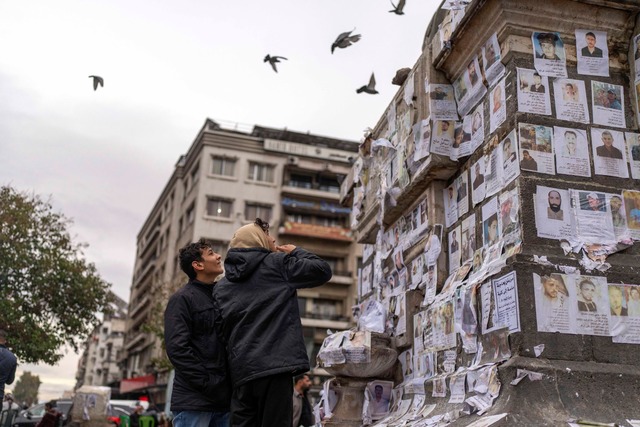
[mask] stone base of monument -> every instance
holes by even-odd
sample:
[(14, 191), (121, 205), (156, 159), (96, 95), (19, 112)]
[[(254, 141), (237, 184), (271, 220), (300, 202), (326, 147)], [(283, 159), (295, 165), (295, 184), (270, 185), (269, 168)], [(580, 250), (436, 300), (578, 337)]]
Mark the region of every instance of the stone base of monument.
[(366, 386), (370, 379), (365, 379), (341, 377), (333, 378), (332, 389), (336, 392), (337, 398), (337, 402), (332, 412), (332, 417), (323, 419), (322, 426), (339, 426), (343, 427), (362, 426), (362, 411), (364, 400), (364, 394)]

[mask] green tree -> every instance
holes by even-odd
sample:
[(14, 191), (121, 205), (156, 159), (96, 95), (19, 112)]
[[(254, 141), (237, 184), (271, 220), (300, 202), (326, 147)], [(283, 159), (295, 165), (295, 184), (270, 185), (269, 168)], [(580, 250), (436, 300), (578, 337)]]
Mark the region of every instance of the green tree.
[(32, 375), (29, 371), (25, 371), (22, 375), (16, 382), (13, 393), (15, 402), (21, 404), (25, 402), (29, 407), (38, 401), (38, 393), (41, 382), (38, 375)]
[(100, 278), (94, 265), (84, 259), (82, 250), (87, 245), (74, 243), (67, 229), (71, 221), (61, 214), (53, 212), (51, 204), (38, 196), (19, 192), (8, 186), (1, 186), (0, 191), (0, 327), (8, 331), (8, 342), (21, 362), (55, 364), (63, 355), (61, 350), (65, 344), (77, 351), (84, 339), (99, 322), (96, 313), (107, 311), (110, 300), (109, 285)]

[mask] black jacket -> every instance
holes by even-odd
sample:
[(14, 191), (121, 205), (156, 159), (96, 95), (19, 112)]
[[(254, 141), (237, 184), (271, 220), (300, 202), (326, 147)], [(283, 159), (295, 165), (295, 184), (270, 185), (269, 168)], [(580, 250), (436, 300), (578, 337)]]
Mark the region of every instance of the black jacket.
[(166, 352), (175, 369), (175, 375), (171, 400), (171, 411), (193, 411), (222, 412), (230, 410), (230, 386), (227, 376), (225, 347), (219, 342), (215, 331), (212, 293), (213, 286), (192, 280), (170, 297), (166, 310), (164, 319)]
[(15, 355), (4, 345), (0, 343), (0, 399), (2, 399), (4, 395), (4, 390), (5, 384), (11, 384), (14, 382), (16, 369), (17, 365), (17, 359)]
[(272, 252), (263, 248), (236, 248), (228, 251), (225, 263), (225, 277), (215, 287), (213, 293), (216, 312), (216, 325), (220, 336), (227, 346), (228, 359), (232, 385), (236, 387), (252, 380), (278, 374), (289, 373), (293, 376), (309, 370), (309, 361), (304, 343), (296, 290), (300, 288), (318, 287), (328, 281), (332, 275), (330, 266), (317, 256), (298, 247), (289, 254)]

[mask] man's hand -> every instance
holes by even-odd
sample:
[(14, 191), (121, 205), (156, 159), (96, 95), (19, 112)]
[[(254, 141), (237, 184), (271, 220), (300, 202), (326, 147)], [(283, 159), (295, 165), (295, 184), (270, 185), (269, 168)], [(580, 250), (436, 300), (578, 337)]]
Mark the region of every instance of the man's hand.
[(296, 246), (291, 244), (286, 244), (288, 245), (277, 246), (276, 249), (279, 252), (283, 252), (289, 254), (294, 250), (296, 249)]

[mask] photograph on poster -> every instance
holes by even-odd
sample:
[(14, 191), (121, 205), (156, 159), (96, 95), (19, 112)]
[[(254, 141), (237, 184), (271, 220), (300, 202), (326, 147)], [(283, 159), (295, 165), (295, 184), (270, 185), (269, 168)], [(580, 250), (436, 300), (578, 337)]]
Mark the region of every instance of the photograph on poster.
[(461, 226), (461, 262), (464, 262), (473, 258), (473, 255), (476, 249), (475, 224), (475, 212), (462, 221)]
[(633, 36), (633, 44), (635, 71), (635, 79), (634, 79), (636, 82), (640, 80), (640, 34)]
[(426, 266), (426, 272), (423, 281), (425, 284), (425, 296), (423, 301), (422, 306), (426, 306), (433, 303), (436, 294), (437, 284), (437, 266), (434, 264), (430, 264)]
[(372, 264), (368, 264), (362, 268), (361, 292), (362, 296), (369, 295), (372, 291)]
[(537, 185), (535, 200), (535, 217), (537, 233), (538, 237), (561, 240), (564, 239), (570, 239), (575, 236), (573, 218), (571, 211), (571, 198), (568, 190)]
[[(623, 285), (616, 285), (622, 293), (622, 305), (626, 304), (627, 312), (627, 316), (611, 316), (611, 329), (613, 337), (612, 340), (615, 343), (621, 343), (640, 344), (640, 285), (625, 284)], [(623, 332), (617, 334), (613, 333), (614, 330), (619, 330)], [(617, 291), (612, 291), (616, 294), (614, 298), (617, 298)]]
[(607, 41), (607, 33), (603, 31), (575, 29), (577, 65), (577, 74), (609, 77), (609, 53)]
[(442, 238), (443, 228), (441, 224), (436, 224), (428, 229), (428, 233), (427, 242), (425, 246), (424, 251), (426, 257), (426, 261), (427, 265), (431, 265), (436, 263), (439, 255), (441, 251), (441, 244)]
[(471, 129), (470, 127), (471, 139), (471, 143), (472, 151), (479, 147), (483, 143), (485, 134), (484, 127), (484, 104), (480, 103), (474, 110), (470, 115)]
[(575, 315), (571, 316), (575, 320), (574, 333), (589, 335), (610, 336), (609, 321), (607, 287), (607, 281), (605, 277), (571, 275), (565, 277), (567, 284), (573, 284), (576, 301), (574, 308)]
[[(484, 157), (487, 162), (485, 165), (485, 198), (494, 195), (504, 187), (503, 182), (503, 171), (501, 167), (502, 163), (501, 161), (502, 155), (501, 151), (497, 142), (495, 145), (490, 143), (489, 145), (494, 148)], [(498, 139), (495, 135), (492, 139)]]
[(455, 182), (453, 183), (443, 190), (445, 209), (445, 224), (447, 228), (454, 224), (458, 219), (458, 207)]
[(411, 284), (410, 289), (417, 289), (422, 282), (423, 272), (423, 256), (417, 256), (411, 263)]
[(533, 273), (537, 323), (538, 332), (551, 332), (572, 333), (572, 326), (570, 323), (570, 316), (571, 312), (569, 300), (570, 296), (568, 288), (565, 283), (564, 275), (553, 273), (542, 276)]
[(483, 246), (491, 246), (498, 242), (500, 236), (500, 232), (498, 222), (498, 197), (494, 197), (482, 206), (483, 236)]
[(453, 87), (452, 85), (442, 84), (429, 84), (426, 88), (427, 93), (429, 93), (429, 109), (432, 120), (458, 120), (458, 116)]
[(520, 170), (517, 149), (517, 134), (514, 128), (501, 143), (499, 150), (499, 154), (501, 154), (502, 174), (502, 185), (503, 187), (509, 184), (520, 174)]
[(591, 127), (591, 134), (592, 151), (594, 163), (594, 173), (597, 175), (604, 175), (625, 178), (629, 177), (625, 144), (623, 132), (611, 130), (595, 128)]
[(472, 152), (471, 136), (470, 131), (470, 125), (465, 127), (464, 120), (460, 122), (456, 122), (454, 132), (454, 139), (451, 152), (450, 158), (453, 160), (457, 160), (458, 158), (470, 155)]
[(553, 129), (549, 127), (524, 123), (519, 123), (520, 169), (548, 174), (555, 175), (555, 166), (552, 141), (553, 135)]
[(640, 179), (640, 134), (636, 133), (629, 132), (625, 132), (625, 138), (628, 151), (627, 155), (628, 155), (629, 164), (631, 169), (631, 174), (632, 178), (636, 179)]
[(491, 332), (481, 335), (482, 352), (479, 364), (495, 363), (509, 359), (511, 355), (508, 338), (509, 334), (509, 329), (505, 327), (496, 329)]
[(501, 61), (501, 49), (495, 32), (482, 47), (482, 51), (483, 65), (485, 77), (490, 87), (492, 85), (505, 74), (505, 68)]
[(401, 246), (397, 246), (394, 251), (393, 257), (394, 261), (394, 265), (397, 271), (399, 271), (405, 267), (404, 265), (403, 258), (403, 251)]
[(591, 177), (591, 173), (589, 149), (586, 131), (578, 129), (559, 127), (554, 127), (554, 137), (553, 141), (554, 145), (557, 173), (575, 176)]
[(548, 77), (542, 76), (535, 70), (527, 69), (517, 68), (518, 83), (517, 87), (518, 107), (518, 111), (542, 115), (551, 115), (550, 91)]
[(431, 129), (430, 118), (428, 118), (423, 120), (416, 124), (414, 128), (415, 144), (414, 161), (418, 161), (426, 157), (430, 154), (431, 134)]
[(640, 240), (640, 191), (628, 190), (623, 190), (622, 194), (627, 218), (627, 224), (630, 234), (633, 239)]
[(455, 123), (452, 121), (434, 121), (432, 132), (430, 151), (432, 153), (438, 154), (449, 157), (451, 154), (454, 136)]
[(393, 388), (393, 382), (389, 381), (375, 380), (366, 385), (369, 398), (369, 406), (372, 420), (377, 420), (385, 416), (389, 413), (389, 405), (391, 397), (391, 392)]
[(624, 103), (624, 90), (623, 86), (591, 80), (593, 120), (594, 124), (607, 126), (618, 127), (622, 128), (626, 127)]
[(546, 33), (540, 32), (533, 32), (531, 37), (533, 46), (534, 62), (534, 66), (540, 75), (554, 77), (567, 77), (566, 60), (564, 45), (559, 33), (555, 32), (550, 32)]
[(410, 379), (413, 379), (413, 357), (412, 350), (411, 348), (399, 354), (398, 359), (400, 363), (402, 368), (403, 382), (405, 382)]
[(506, 119), (506, 107), (505, 84), (505, 79), (502, 79), (492, 90), (489, 98), (490, 102), (490, 133), (494, 132)]
[(629, 237), (629, 231), (627, 225), (626, 210), (624, 206), (624, 200), (620, 194), (609, 194), (605, 194), (609, 212), (610, 212), (616, 240), (619, 241)]
[(449, 239), (449, 271), (452, 272), (460, 266), (460, 247), (461, 245), (460, 240), (461, 230), (461, 226), (459, 225), (450, 232), (448, 237)]
[(500, 214), (499, 228), (501, 232), (502, 239), (507, 243), (513, 243), (521, 240), (521, 236), (519, 218), (519, 200), (518, 191), (517, 187), (512, 190), (499, 194)]
[(446, 397), (447, 394), (446, 377), (440, 377), (438, 378), (434, 378), (432, 382), (432, 397)]
[(576, 230), (578, 238), (583, 242), (604, 244), (609, 243), (616, 243), (611, 214), (608, 210), (605, 193), (593, 191), (587, 191), (571, 190), (575, 206)]
[(482, 77), (480, 73), (480, 68), (478, 58), (476, 57), (468, 63), (463, 73), (454, 83), (454, 90), (456, 98), (459, 116), (464, 116), (470, 111), (472, 107), (478, 103), (486, 93), (486, 87), (484, 86)]
[(585, 84), (583, 80), (563, 79), (555, 79), (553, 85), (554, 87), (556, 115), (558, 119), (587, 124), (591, 123), (588, 108), (588, 99), (586, 93)]
[(449, 386), (451, 391), (450, 396), (448, 403), (463, 403), (465, 399), (465, 394), (466, 372), (461, 374), (455, 375), (450, 376), (450, 382)]
[(484, 157), (480, 157), (477, 162), (472, 165), (471, 169), (471, 173), (472, 201), (474, 206), (480, 203), (484, 200), (486, 192), (485, 181), (485, 164), (486, 162)]
[(469, 202), (468, 179), (468, 174), (466, 170), (463, 170), (461, 174), (454, 181), (458, 213), (458, 217), (465, 215), (469, 210)]

